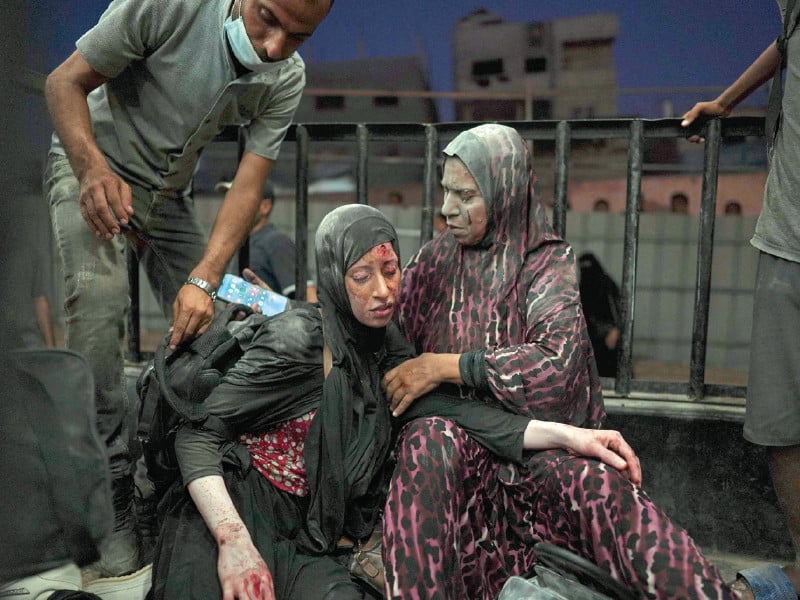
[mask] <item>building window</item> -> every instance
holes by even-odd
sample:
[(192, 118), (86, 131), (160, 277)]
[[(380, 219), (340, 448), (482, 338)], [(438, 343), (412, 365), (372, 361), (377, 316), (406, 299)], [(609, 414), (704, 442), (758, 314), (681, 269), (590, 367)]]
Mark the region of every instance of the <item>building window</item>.
[(344, 110), (344, 96), (337, 96), (317, 96), (315, 99), (315, 106), (317, 110)]
[(595, 106), (577, 106), (572, 108), (571, 113), (571, 118), (576, 119), (584, 119), (595, 118)]
[(477, 79), (485, 78), (488, 76), (500, 75), (504, 73), (503, 59), (494, 59), (490, 60), (473, 62), (472, 67), (472, 76)]
[(533, 58), (527, 58), (525, 62), (525, 71), (529, 73), (533, 73), (544, 72), (547, 70), (547, 61), (546, 57), (537, 57)]
[(399, 102), (399, 98), (396, 96), (377, 96), (373, 98), (373, 105), (376, 107), (389, 107), (398, 106)]
[(552, 118), (552, 103), (548, 100), (534, 100), (532, 104), (532, 118), (535, 120), (546, 120)]
[(726, 203), (724, 210), (724, 214), (731, 215), (738, 215), (742, 214), (742, 207), (740, 203), (736, 200), (731, 200)]
[(528, 46), (532, 48), (541, 48), (543, 45), (543, 27), (541, 23), (533, 23), (529, 25), (527, 34), (527, 38)]

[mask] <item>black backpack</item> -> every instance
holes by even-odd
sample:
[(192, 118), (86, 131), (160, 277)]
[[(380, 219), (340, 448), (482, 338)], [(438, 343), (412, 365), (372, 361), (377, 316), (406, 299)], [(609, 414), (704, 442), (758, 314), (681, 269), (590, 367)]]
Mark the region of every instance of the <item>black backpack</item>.
[(137, 435), (140, 442), (148, 476), (155, 488), (156, 498), (161, 498), (172, 484), (181, 477), (174, 449), (175, 434), (182, 424), (188, 422), (224, 432), (226, 427), (220, 419), (208, 413), (203, 403), (228, 369), (242, 356), (243, 351), (238, 340), (230, 330), (230, 326), (242, 312), (249, 315), (254, 311), (243, 305), (231, 304), (216, 314), (208, 329), (193, 341), (182, 344), (172, 352), (168, 345), (171, 334), (166, 334), (157, 347), (153, 358), (144, 369), (137, 380), (136, 388), (140, 403)]

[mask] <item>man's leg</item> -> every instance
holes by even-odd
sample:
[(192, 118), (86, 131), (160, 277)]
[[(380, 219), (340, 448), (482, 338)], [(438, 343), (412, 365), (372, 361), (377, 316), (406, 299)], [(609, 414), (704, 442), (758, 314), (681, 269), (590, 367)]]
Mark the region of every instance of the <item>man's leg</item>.
[(89, 361), (94, 379), (98, 430), (107, 447), (112, 479), (115, 522), (111, 539), (101, 550), (101, 560), (94, 565), (97, 576), (117, 576), (136, 570), (138, 566), (138, 551), (132, 516), (133, 484), (131, 474), (131, 457), (128, 445), (127, 401), (123, 384), (123, 351), (126, 315), (129, 307), (129, 297), (125, 253), (125, 240), (117, 235), (111, 240), (97, 239), (82, 218), (79, 207), (79, 185), (65, 156), (51, 155), (45, 175), (44, 189), (50, 208), (54, 234), (61, 258), (65, 280), (65, 346), (81, 353)]
[(775, 490), (788, 524), (795, 551), (794, 563), (784, 568), (796, 590), (800, 591), (800, 468), (800, 347), (797, 343), (800, 333), (800, 264), (761, 252), (759, 259), (754, 301), (750, 364), (744, 430), (744, 437), (751, 442), (768, 447), (770, 472)]
[(793, 563), (783, 566), (784, 570), (791, 581), (796, 591), (800, 594), (800, 446), (792, 446), (790, 447), (774, 447), (770, 449), (770, 470), (774, 487), (787, 521), (794, 548), (795, 554)]
[[(167, 321), (171, 322), (172, 304), (190, 272), (201, 259), (205, 246), (205, 237), (195, 217), (191, 200), (164, 198), (140, 188), (133, 187), (134, 215), (131, 220), (134, 229), (127, 236), (148, 278), (153, 292)], [(140, 457), (136, 464), (134, 477), (135, 485), (135, 511), (140, 543), (141, 560), (145, 562), (152, 562), (160, 526), (156, 506), (159, 500), (154, 485), (148, 476), (144, 457)]]
[(134, 204), (136, 212), (132, 221), (138, 231), (133, 234), (138, 257), (147, 275), (153, 292), (167, 320), (171, 322), (172, 304), (190, 272), (201, 261), (206, 245), (206, 236), (195, 214), (193, 198), (167, 198), (150, 193), (144, 199), (137, 189), (134, 198), (141, 201)]

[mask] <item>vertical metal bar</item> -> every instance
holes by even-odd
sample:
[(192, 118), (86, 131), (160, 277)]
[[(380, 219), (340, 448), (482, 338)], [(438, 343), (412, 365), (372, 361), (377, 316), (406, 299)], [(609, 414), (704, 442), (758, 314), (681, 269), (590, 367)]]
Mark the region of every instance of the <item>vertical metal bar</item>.
[(698, 242), (697, 275), (695, 291), (694, 314), (688, 397), (701, 400), (704, 395), (704, 383), (708, 327), (708, 320), (712, 267), (719, 153), (721, 133), (721, 122), (719, 118), (709, 121), (705, 145), (701, 203), (699, 223)]
[(553, 224), (554, 229), (559, 236), (565, 237), (566, 227), (567, 185), (568, 178), (570, 147), (570, 126), (568, 122), (562, 121), (557, 124), (556, 131), (554, 167), (554, 191)]
[(127, 326), (128, 332), (128, 360), (135, 362), (140, 362), (142, 358), (141, 349), (141, 320), (140, 315), (141, 309), (140, 298), (139, 263), (137, 255), (132, 247), (129, 244), (126, 249), (126, 255), (127, 273), (129, 285), (130, 307)]
[(642, 120), (633, 120), (630, 124), (628, 154), (628, 172), (623, 257), (623, 267), (621, 297), (622, 307), (622, 328), (617, 355), (617, 370), (614, 390), (621, 395), (626, 395), (630, 392), (632, 375), (632, 348), (634, 317), (637, 258), (638, 253), (639, 215), (641, 199), (641, 188), (643, 157), (644, 128)]
[[(249, 231), (238, 250), (237, 263), (239, 274), (245, 267), (249, 267), (250, 262), (249, 241)], [(244, 127), (239, 127), (237, 134), (237, 166), (241, 161), (245, 149), (245, 131)]]
[(432, 239), (433, 231), (433, 216), (435, 208), (435, 197), (437, 181), (437, 167), (439, 155), (438, 130), (432, 125), (428, 123), (425, 127), (425, 148), (423, 189), (420, 246)]
[(295, 274), (295, 298), (302, 300), (306, 299), (307, 266), (308, 210), (309, 158), (309, 136), (307, 128), (302, 125), (297, 125), (296, 132), (296, 191), (295, 214), (295, 241), (296, 251)]
[(368, 204), (368, 151), (369, 133), (365, 124), (358, 124), (356, 130), (358, 159), (357, 166), (357, 202), (360, 204)]

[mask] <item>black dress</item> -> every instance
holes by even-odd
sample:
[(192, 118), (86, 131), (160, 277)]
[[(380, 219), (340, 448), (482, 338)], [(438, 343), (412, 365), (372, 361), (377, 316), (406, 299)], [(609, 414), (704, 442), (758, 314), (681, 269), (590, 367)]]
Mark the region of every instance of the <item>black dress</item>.
[[(265, 319), (251, 338), (241, 336), (245, 353), (205, 402), (210, 414), (218, 416), (230, 429), (228, 438), (214, 430), (185, 425), (177, 435), (176, 449), (185, 483), (207, 475), (222, 475), (232, 501), (272, 574), (276, 597), (284, 599), (335, 598), (364, 598), (363, 588), (351, 579), (346, 566), (349, 556), (330, 552), (319, 553), (305, 544), (309, 499), (276, 488), (250, 464), (250, 457), (245, 447), (236, 441), (241, 433), (264, 431), (319, 408), (324, 381), (322, 365), (322, 320), (318, 309), (309, 304)], [(182, 482), (177, 482), (162, 501), (163, 523), (154, 559), (152, 599), (206, 599), (222, 598), (217, 571), (217, 544)], [(411, 418), (431, 413), (455, 419), (492, 451), (519, 462), (522, 458), (522, 438), (528, 419), (489, 407), (481, 402), (469, 402), (440, 393), (418, 399), (406, 414), (392, 423), (395, 432)], [(412, 350), (393, 324), (387, 330), (381, 349), (373, 354), (367, 379), (379, 381), (383, 374), (412, 355)], [(372, 491), (383, 501), (391, 465), (387, 463), (384, 473), (377, 477)]]

